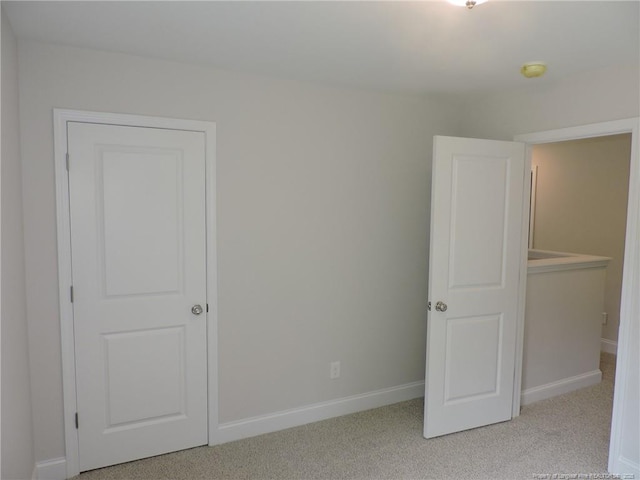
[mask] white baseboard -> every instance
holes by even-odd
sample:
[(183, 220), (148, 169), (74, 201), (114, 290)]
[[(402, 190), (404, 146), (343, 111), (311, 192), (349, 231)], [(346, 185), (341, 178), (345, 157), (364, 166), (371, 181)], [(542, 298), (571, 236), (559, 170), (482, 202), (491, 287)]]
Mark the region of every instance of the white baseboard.
[[(281, 430), (309, 423), (380, 407), (424, 396), (424, 381), (420, 381), (395, 387), (375, 391), (364, 394), (347, 397), (293, 409), (222, 424), (219, 427), (217, 436), (211, 444), (223, 443)], [(67, 465), (66, 458), (62, 457), (36, 463), (33, 474), (33, 480), (67, 480)]]
[(616, 341), (613, 341), (608, 339), (602, 338), (601, 341), (601, 351), (606, 353), (610, 353), (616, 355), (617, 353), (617, 349), (618, 345)]
[(213, 443), (223, 443), (277, 431), (318, 421), (384, 406), (424, 396), (424, 380), (399, 386), (338, 399), (274, 413), (226, 423), (219, 425), (217, 437)]
[(67, 471), (66, 458), (62, 457), (39, 462), (36, 463), (34, 473), (34, 480), (63, 480), (67, 479)]
[(636, 462), (626, 458), (623, 456), (619, 456), (617, 463), (618, 471), (614, 473), (621, 474), (621, 478), (625, 478), (636, 479), (640, 478), (640, 465)]
[(527, 405), (532, 403), (576, 390), (582, 388), (600, 383), (602, 376), (602, 372), (598, 369), (587, 373), (567, 378), (547, 384), (525, 390), (521, 393), (521, 405)]

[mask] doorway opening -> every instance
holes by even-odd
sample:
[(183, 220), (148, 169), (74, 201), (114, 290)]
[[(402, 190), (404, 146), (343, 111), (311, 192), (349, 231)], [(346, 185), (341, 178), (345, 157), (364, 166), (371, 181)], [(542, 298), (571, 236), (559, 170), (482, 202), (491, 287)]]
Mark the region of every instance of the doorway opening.
[[(638, 250), (638, 221), (640, 160), (638, 150), (638, 118), (621, 120), (515, 136), (515, 140), (525, 142), (531, 159), (533, 150), (536, 145), (584, 139), (591, 139), (622, 134), (630, 134), (629, 188), (627, 198), (626, 230), (624, 250), (620, 308), (620, 319), (616, 363), (615, 386), (610, 438), (608, 471), (612, 472), (627, 471), (635, 468), (622, 454), (622, 444), (628, 440), (629, 433), (623, 418), (638, 407), (631, 393), (638, 386), (633, 358), (637, 353), (637, 347), (633, 341), (633, 333), (638, 327), (638, 305), (634, 299), (637, 288)], [(522, 359), (522, 354), (524, 331), (524, 315), (520, 319), (520, 335), (518, 340), (519, 358)], [(514, 417), (519, 414), (521, 389), (514, 391)], [(523, 373), (520, 365), (516, 372), (516, 378)], [(520, 376), (517, 380), (518, 387), (522, 386)]]
[(611, 258), (607, 267), (602, 324), (602, 351), (616, 354), (622, 284), (622, 270), (625, 242), (631, 148), (631, 133), (614, 135), (534, 145), (532, 149), (532, 172), (536, 172), (532, 186), (530, 249), (597, 255)]
[(548, 252), (568, 252), (579, 255), (572, 267), (565, 263), (568, 257), (559, 257), (556, 270), (539, 271), (534, 260), (529, 262), (525, 319), (522, 404), (527, 405), (536, 401), (603, 382), (600, 391), (607, 393), (600, 421), (602, 427), (610, 428), (611, 422), (611, 402), (614, 386), (615, 366), (622, 286), (622, 271), (626, 230), (631, 150), (631, 133), (532, 145), (532, 174), (530, 252), (530, 259)]

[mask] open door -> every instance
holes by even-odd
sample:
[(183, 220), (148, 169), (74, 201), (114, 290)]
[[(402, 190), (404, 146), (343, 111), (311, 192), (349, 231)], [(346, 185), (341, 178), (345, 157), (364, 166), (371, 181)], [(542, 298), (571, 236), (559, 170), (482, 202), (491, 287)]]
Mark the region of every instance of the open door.
[(432, 185), (429, 297), (430, 312), (428, 312), (424, 436), (429, 438), (512, 419), (512, 410), (520, 273), (524, 265), (522, 236), (523, 208), (525, 193), (525, 145), (520, 143), (438, 136), (434, 138)]

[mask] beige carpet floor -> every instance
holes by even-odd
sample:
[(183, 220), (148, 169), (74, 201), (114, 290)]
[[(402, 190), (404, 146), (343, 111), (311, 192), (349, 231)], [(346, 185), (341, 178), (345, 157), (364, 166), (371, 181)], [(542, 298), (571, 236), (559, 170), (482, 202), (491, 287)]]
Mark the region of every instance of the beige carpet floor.
[(77, 480), (170, 479), (397, 479), (534, 479), (546, 474), (594, 474), (606, 472), (609, 442), (615, 360), (614, 355), (602, 354), (603, 380), (600, 384), (526, 406), (519, 417), (511, 421), (429, 440), (422, 438), (423, 400), (418, 399), (213, 447), (201, 447), (84, 473)]

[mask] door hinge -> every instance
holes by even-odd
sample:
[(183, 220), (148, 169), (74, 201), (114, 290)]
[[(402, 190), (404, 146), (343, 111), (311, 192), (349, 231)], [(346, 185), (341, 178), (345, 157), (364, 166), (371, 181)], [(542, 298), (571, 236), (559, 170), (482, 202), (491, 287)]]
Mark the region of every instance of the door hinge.
[(79, 421), (78, 414), (76, 411), (75, 416), (75, 428), (78, 429), (79, 427)]
[(74, 291), (73, 286), (70, 286), (70, 302), (73, 303), (74, 301)]
[(68, 171), (70, 170), (69, 163), (69, 154), (67, 151), (66, 156), (66, 170)]

